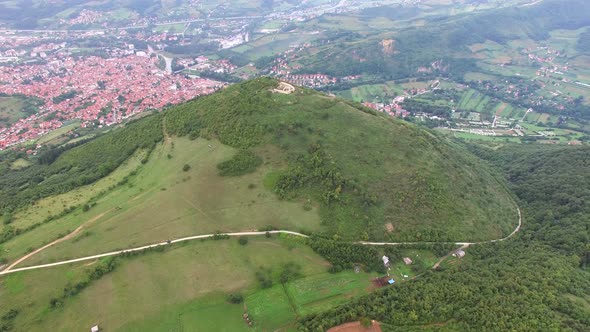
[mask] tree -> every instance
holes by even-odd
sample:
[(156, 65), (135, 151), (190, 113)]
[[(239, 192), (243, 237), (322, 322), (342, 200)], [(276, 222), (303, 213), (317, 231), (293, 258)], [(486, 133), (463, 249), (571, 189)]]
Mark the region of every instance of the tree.
[(187, 172), (188, 171), (191, 169), (191, 166), (187, 164), (186, 163), (183, 167), (183, 171)]
[(238, 243), (241, 245), (246, 245), (248, 242), (248, 238), (244, 236), (240, 237), (239, 236)]
[(230, 303), (234, 304), (238, 304), (242, 303), (244, 299), (241, 293), (233, 293), (228, 295), (227, 300)]

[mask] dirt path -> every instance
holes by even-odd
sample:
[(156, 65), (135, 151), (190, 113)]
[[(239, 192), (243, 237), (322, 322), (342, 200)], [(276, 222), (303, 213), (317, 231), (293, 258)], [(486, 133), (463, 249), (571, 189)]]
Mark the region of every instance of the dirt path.
[[(13, 269), (16, 265), (36, 254), (58, 243), (62, 242), (71, 238), (80, 232), (83, 227), (96, 220), (113, 209), (111, 209), (91, 219), (87, 222), (80, 226), (73, 232), (25, 256), (13, 263), (7, 269), (0, 271), (0, 275), (3, 275), (21, 271), (45, 268), (73, 263), (83, 261), (91, 260), (103, 257), (119, 255), (123, 253), (143, 250), (160, 246), (164, 246), (176, 243), (212, 237), (214, 234), (197, 235), (143, 246), (129, 249), (116, 251), (74, 259), (47, 264), (26, 267)], [(458, 245), (462, 248), (466, 248), (472, 245), (499, 242), (509, 239), (521, 230), (522, 222), (522, 217), (520, 209), (517, 206), (518, 218), (518, 224), (511, 234), (503, 238), (493, 240), (477, 242), (444, 242)], [(357, 244), (381, 246), (386, 245), (419, 244), (425, 242), (401, 242), (397, 243), (387, 242), (353, 242)], [(227, 233), (223, 234), (233, 237), (238, 236), (256, 236), (267, 235), (265, 231), (245, 231), (247, 232)], [(272, 234), (287, 234), (302, 237), (308, 237), (307, 235), (296, 232), (284, 230), (276, 230), (267, 232)], [(432, 268), (436, 268), (453, 253), (451, 252), (436, 263)]]
[(374, 321), (372, 321), (372, 325), (371, 326), (366, 328), (362, 326), (360, 322), (351, 322), (347, 323), (328, 329), (327, 332), (381, 332), (382, 330), (378, 322)]
[(112, 209), (100, 214), (96, 216), (84, 223), (78, 227), (72, 232), (63, 237), (60, 238), (22, 257), (10, 265), (5, 269), (1, 272), (7, 272), (13, 269), (17, 265), (21, 263), (31, 257), (46, 249), (62, 242), (70, 239), (74, 237), (82, 231), (83, 227), (99, 219), (107, 213), (111, 211)]

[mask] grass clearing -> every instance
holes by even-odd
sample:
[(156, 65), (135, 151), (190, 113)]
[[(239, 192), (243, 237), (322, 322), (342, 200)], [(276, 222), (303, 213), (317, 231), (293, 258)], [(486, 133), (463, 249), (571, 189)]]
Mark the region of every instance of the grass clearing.
[[(146, 151), (139, 151), (125, 162), (113, 172), (109, 175), (93, 184), (81, 187), (64, 194), (57, 195), (42, 199), (15, 214), (15, 221), (11, 224), (18, 228), (25, 228), (32, 225), (40, 223), (46, 218), (51, 215), (57, 215), (70, 206), (77, 206), (86, 203), (90, 199), (116, 185), (124, 177), (139, 167), (145, 155)], [(87, 214), (91, 216), (98, 210), (93, 210)]]
[(25, 168), (31, 165), (31, 162), (23, 158), (20, 158), (11, 163), (10, 168), (13, 170), (17, 170)]
[(294, 299), (294, 303), (296, 310), (299, 315), (306, 315), (319, 312), (346, 302), (355, 297), (365, 293), (371, 288), (371, 278), (375, 276), (365, 273), (356, 273), (352, 271), (347, 271), (335, 274), (322, 274), (303, 278), (287, 284), (286, 289), (289, 295)]
[(34, 142), (37, 144), (48, 144), (80, 126), (80, 124), (79, 120), (76, 120), (71, 123), (60, 128), (52, 131), (42, 136)]

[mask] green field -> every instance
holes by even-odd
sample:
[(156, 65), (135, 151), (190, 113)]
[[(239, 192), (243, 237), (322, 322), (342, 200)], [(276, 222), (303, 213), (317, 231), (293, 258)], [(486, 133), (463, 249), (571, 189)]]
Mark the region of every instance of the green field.
[[(4, 247), (9, 250), (5, 257), (13, 258), (38, 245), (73, 230), (79, 225), (89, 223), (84, 226), (85, 234), (79, 234), (80, 239), (74, 242), (65, 242), (55, 246), (32, 258), (24, 264), (35, 264), (97, 253), (97, 247), (102, 251), (126, 248), (191, 235), (213, 233), (217, 231), (231, 232), (262, 228), (270, 225), (282, 229), (317, 231), (320, 225), (320, 219), (316, 209), (306, 211), (298, 201), (281, 201), (263, 186), (263, 180), (270, 166), (261, 167), (257, 172), (242, 177), (226, 179), (218, 175), (216, 165), (231, 156), (234, 150), (217, 142), (201, 139), (194, 141), (184, 138), (176, 138), (156, 148), (149, 162), (142, 167), (127, 185), (121, 186), (97, 201), (97, 205), (88, 212), (77, 211), (66, 216), (58, 222), (46, 224), (26, 234), (6, 243)], [(29, 212), (21, 217), (17, 215), (15, 226), (24, 226), (41, 218), (45, 211), (44, 205), (56, 206), (54, 202), (62, 202), (58, 209), (86, 201), (92, 196), (121, 178), (116, 175), (104, 183), (84, 188), (64, 195), (43, 200), (38, 206), (25, 210)], [(274, 154), (275, 150), (270, 147), (261, 149), (261, 154)], [(182, 171), (184, 164), (189, 164), (192, 168), (187, 172)], [(119, 174), (130, 172), (133, 166), (124, 168)]]
[(62, 143), (59, 139), (64, 137), (67, 133), (75, 129), (80, 127), (80, 122), (76, 120), (71, 123), (64, 126), (58, 129), (52, 131), (42, 136), (35, 141), (36, 144), (54, 144), (58, 145)]
[(0, 128), (9, 126), (16, 122), (20, 119), (24, 118), (31, 114), (31, 110), (27, 111), (25, 108), (26, 101), (25, 98), (19, 97), (0, 97)]
[(385, 102), (389, 103), (394, 97), (403, 93), (403, 87), (399, 85), (396, 85), (392, 82), (386, 82), (388, 83), (378, 84), (360, 85), (348, 90), (338, 92), (339, 96), (359, 102)]
[(368, 291), (371, 285), (369, 276), (365, 273), (356, 273), (350, 271), (336, 274), (322, 274), (297, 280), (288, 284), (285, 290), (288, 295), (287, 296), (292, 298), (294, 303), (294, 310), (297, 315), (307, 315), (313, 313), (320, 312), (335, 306), (349, 301), (351, 297), (362, 295)]

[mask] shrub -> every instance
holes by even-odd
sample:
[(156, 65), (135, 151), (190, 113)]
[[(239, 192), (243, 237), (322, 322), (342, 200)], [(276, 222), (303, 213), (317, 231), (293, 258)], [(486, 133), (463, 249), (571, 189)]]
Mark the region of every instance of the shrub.
[(368, 317), (364, 317), (360, 319), (360, 323), (363, 327), (367, 328), (372, 326), (372, 322), (371, 319), (367, 318)]
[(6, 226), (7, 225), (13, 222), (13, 216), (12, 214), (7, 212), (3, 216), (3, 222)]
[(239, 237), (238, 241), (240, 245), (246, 245), (248, 242), (248, 238), (244, 236), (240, 237)]
[(223, 162), (217, 165), (217, 167), (221, 176), (238, 176), (254, 172), (258, 166), (262, 164), (262, 159), (255, 154), (249, 150), (241, 150), (229, 160)]
[(239, 293), (233, 293), (228, 295), (227, 300), (230, 303), (234, 304), (238, 304), (242, 303), (244, 299), (242, 295)]
[(187, 172), (188, 171), (191, 169), (191, 166), (187, 164), (186, 163), (183, 167), (183, 171)]

